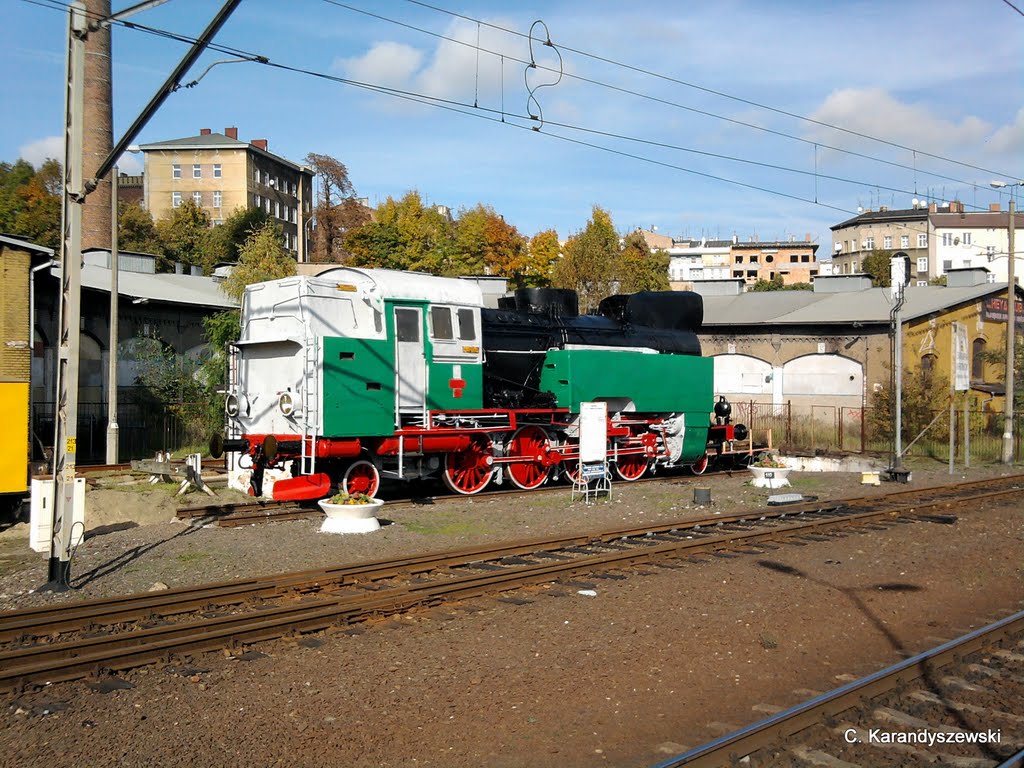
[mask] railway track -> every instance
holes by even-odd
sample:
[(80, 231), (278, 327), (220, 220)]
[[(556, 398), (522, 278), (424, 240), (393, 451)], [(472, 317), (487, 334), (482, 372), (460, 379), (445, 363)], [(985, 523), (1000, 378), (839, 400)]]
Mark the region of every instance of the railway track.
[(859, 766), (938, 764), (969, 768), (1024, 765), (1024, 631), (1024, 610), (987, 626), (726, 735), (658, 764), (657, 768), (670, 768), (742, 765), (756, 767), (810, 765), (855, 768)]
[(553, 539), (541, 539), (274, 576), (0, 614), (0, 686), (14, 687), (57, 681), (164, 660), (170, 656), (312, 632), (449, 601), (499, 593), (600, 571), (617, 570), (728, 551), (755, 554), (777, 548), (779, 541), (815, 542), (858, 531), (878, 530), (915, 521), (952, 522), (948, 512), (955, 505), (977, 508), (983, 502), (1021, 493), (1024, 477), (1016, 477), (794, 507), (787, 507)]

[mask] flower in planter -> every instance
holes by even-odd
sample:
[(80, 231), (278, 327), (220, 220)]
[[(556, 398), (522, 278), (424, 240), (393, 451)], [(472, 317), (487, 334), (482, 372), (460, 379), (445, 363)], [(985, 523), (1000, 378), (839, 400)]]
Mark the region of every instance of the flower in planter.
[(783, 469), (788, 466), (775, 456), (771, 454), (762, 454), (757, 461), (753, 462), (750, 466), (769, 469)]
[(327, 503), (339, 505), (352, 505), (373, 503), (374, 499), (363, 493), (350, 494), (343, 491), (327, 500)]

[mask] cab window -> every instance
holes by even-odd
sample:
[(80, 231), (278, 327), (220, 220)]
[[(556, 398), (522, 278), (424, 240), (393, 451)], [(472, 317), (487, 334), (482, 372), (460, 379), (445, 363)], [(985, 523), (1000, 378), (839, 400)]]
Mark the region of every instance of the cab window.
[(474, 313), (472, 309), (458, 309), (459, 340), (472, 340), (476, 338), (474, 317)]
[(451, 311), (450, 307), (440, 307), (436, 306), (431, 308), (431, 322), (433, 338), (443, 340), (450, 340), (454, 339)]

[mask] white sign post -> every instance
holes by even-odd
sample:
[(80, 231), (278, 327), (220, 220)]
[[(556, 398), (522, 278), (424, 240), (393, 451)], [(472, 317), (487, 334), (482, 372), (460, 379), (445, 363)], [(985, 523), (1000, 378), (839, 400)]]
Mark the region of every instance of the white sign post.
[[(955, 437), (955, 404), (956, 392), (966, 392), (970, 386), (970, 364), (968, 354), (968, 334), (966, 325), (955, 321), (952, 325), (951, 373), (951, 380), (949, 424), (949, 474), (954, 473)], [(968, 398), (964, 395), (964, 444), (965, 466), (969, 466), (969, 449), (968, 438), (969, 430), (967, 406)]]
[(611, 483), (607, 463), (607, 402), (582, 402), (580, 406), (579, 431), (579, 462), (577, 475), (572, 487), (572, 500), (575, 500), (577, 493), (582, 493), (584, 500), (589, 504), (600, 492), (611, 493)]

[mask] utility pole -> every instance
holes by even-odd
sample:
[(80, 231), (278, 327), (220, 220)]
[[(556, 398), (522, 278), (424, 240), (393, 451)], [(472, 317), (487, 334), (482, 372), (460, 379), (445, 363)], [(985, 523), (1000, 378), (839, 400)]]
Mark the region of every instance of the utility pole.
[[(111, 16), (111, 0), (83, 0), (88, 31), (84, 41), (85, 49), (83, 135), (83, 170), (86, 179), (94, 178), (98, 167), (111, 150), (113, 142), (112, 109), (112, 67), (111, 26), (101, 22)], [(101, 178), (95, 190), (90, 193), (83, 206), (83, 248), (108, 248), (111, 228), (108, 218), (111, 211), (112, 188), (106, 178)]]
[(1015, 202), (1012, 196), (1009, 203), (1008, 248), (1008, 293), (1006, 347), (1005, 405), (1004, 412), (1004, 425), (1002, 449), (1002, 463), (1011, 465), (1014, 461), (1014, 397), (1015, 313), (1016, 296), (1014, 271), (1015, 251), (1014, 241), (1015, 229)]
[(117, 369), (118, 365), (118, 346), (119, 328), (118, 324), (119, 290), (118, 282), (119, 272), (119, 248), (118, 215), (119, 191), (118, 167), (115, 165), (111, 173), (111, 193), (112, 215), (110, 257), (111, 285), (108, 354), (108, 422), (106, 436), (106, 464), (117, 464), (119, 456), (118, 391)]
[(83, 172), (83, 135), (85, 38), (88, 30), (83, 3), (78, 0), (69, 7), (69, 23), (65, 104), (65, 145), (61, 258), (62, 301), (59, 318), (60, 331), (57, 372), (57, 392), (53, 462), (55, 494), (52, 507), (50, 551), (48, 565), (48, 588), (60, 590), (68, 588), (74, 499), (79, 371), (82, 211), (85, 195)]
[(51, 540), (46, 589), (63, 590), (69, 587), (77, 442), (78, 380), (81, 311), (82, 211), (86, 197), (114, 167), (117, 160), (171, 93), (179, 87), (181, 78), (195, 62), (241, 0), (226, 0), (216, 15), (121, 139), (108, 153), (89, 179), (84, 179), (83, 156), (85, 104), (85, 41), (91, 30), (159, 4), (165, 0), (145, 0), (111, 16), (88, 23), (83, 0), (76, 0), (68, 7), (69, 15), (65, 104), (64, 169), (61, 258), (62, 262), (62, 298), (58, 325), (60, 329), (54, 445), (54, 492), (51, 523)]

